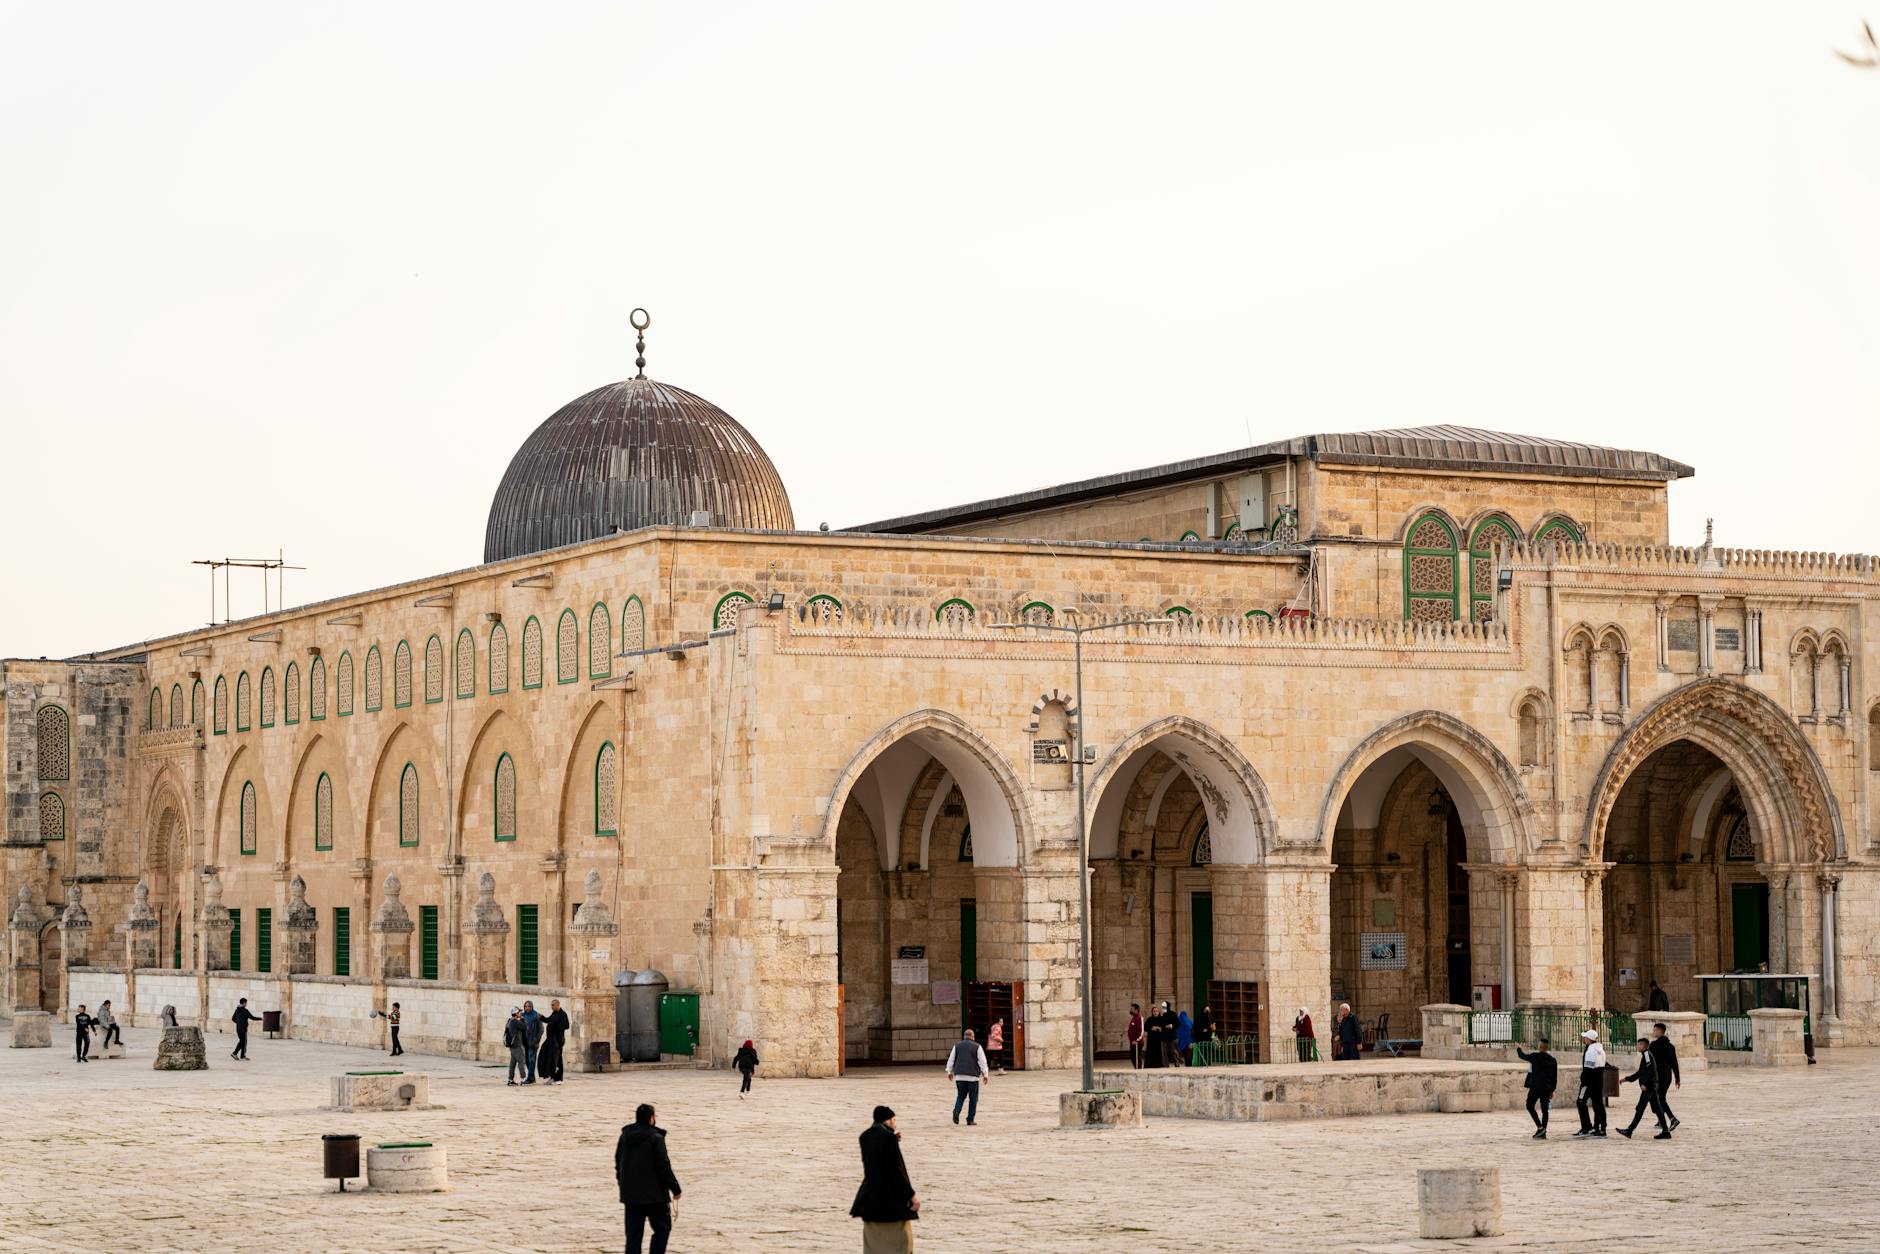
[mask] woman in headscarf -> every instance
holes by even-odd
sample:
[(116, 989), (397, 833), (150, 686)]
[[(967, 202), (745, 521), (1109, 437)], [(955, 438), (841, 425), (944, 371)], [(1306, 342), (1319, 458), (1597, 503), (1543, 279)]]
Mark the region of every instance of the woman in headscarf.
[(997, 1019), (991, 1026), (986, 1044), (986, 1052), (989, 1064), (994, 1072), (1003, 1072), (1002, 1053), (1004, 1046), (1004, 1036), (1003, 1019)]
[(1313, 1061), (1316, 1056), (1316, 1043), (1314, 1029), (1306, 1007), (1300, 1007), (1293, 1026), (1293, 1031), (1296, 1039), (1297, 1059), (1302, 1062)]
[(1175, 1037), (1175, 1046), (1177, 1055), (1185, 1066), (1188, 1062), (1190, 1051), (1194, 1037), (1194, 1025), (1187, 1011), (1183, 1010), (1178, 1016)]
[(739, 1049), (734, 1057), (734, 1067), (743, 1074), (740, 1095), (741, 1100), (751, 1090), (753, 1074), (760, 1061), (752, 1040), (747, 1039)]

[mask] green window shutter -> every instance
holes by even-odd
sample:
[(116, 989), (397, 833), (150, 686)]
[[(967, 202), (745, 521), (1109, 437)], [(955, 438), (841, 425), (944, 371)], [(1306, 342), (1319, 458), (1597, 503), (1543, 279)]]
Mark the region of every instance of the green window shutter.
[(438, 944), (439, 940), (439, 907), (432, 905), (423, 905), (420, 909), (421, 978), (428, 980), (438, 980), (439, 964)]
[(182, 937), (181, 918), (179, 913), (174, 925), (173, 969), (182, 969)]
[(241, 909), (230, 910), (231, 927), (230, 932), (230, 965), (232, 970), (238, 971), (242, 970), (242, 942)]
[(518, 960), (518, 984), (533, 985), (538, 982), (539, 972), (538, 927), (538, 906), (531, 904), (517, 906)]
[(977, 980), (976, 957), (976, 902), (972, 900), (962, 900), (959, 907), (960, 933), (960, 979), (964, 984)]
[(333, 910), (333, 937), (334, 953), (333, 972), (335, 976), (350, 976), (350, 909), (336, 906)]
[(257, 955), (256, 970), (261, 973), (271, 973), (271, 908), (259, 908), (256, 912), (256, 933)]

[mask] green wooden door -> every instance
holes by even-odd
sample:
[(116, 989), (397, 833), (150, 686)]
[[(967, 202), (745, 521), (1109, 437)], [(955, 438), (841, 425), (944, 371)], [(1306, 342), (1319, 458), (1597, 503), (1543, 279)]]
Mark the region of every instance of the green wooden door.
[(342, 976), (350, 976), (350, 909), (336, 906), (333, 910), (333, 975)]
[(1733, 970), (1756, 971), (1768, 958), (1768, 886), (1764, 884), (1734, 884), (1731, 890), (1731, 905), (1733, 944)]
[(242, 971), (242, 910), (230, 910), (231, 927), (230, 932), (230, 970)]
[(699, 1019), (699, 994), (690, 991), (661, 994), (659, 1008), (660, 1054), (690, 1056), (695, 1053)]
[(271, 908), (259, 908), (256, 913), (257, 971), (261, 973), (271, 973)]
[(439, 979), (439, 907), (432, 905), (420, 906), (421, 962), (421, 978), (428, 980)]
[(1214, 951), (1211, 894), (1197, 893), (1192, 896), (1191, 913), (1191, 932), (1193, 952), (1193, 1009), (1197, 1011), (1206, 1000), (1208, 984), (1213, 979), (1214, 963)]
[(179, 914), (174, 923), (173, 969), (182, 969), (182, 937), (181, 918)]
[(522, 985), (533, 985), (538, 983), (539, 969), (538, 927), (538, 906), (531, 904), (517, 906), (518, 964), (518, 983)]

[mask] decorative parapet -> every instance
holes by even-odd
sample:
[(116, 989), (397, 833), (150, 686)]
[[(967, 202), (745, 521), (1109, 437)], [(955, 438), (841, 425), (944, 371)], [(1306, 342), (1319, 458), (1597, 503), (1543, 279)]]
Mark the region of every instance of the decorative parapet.
[(144, 731), (135, 736), (135, 750), (140, 757), (167, 756), (198, 748), (203, 744), (202, 728), (197, 726)]
[(1686, 575), (1714, 575), (1721, 573), (1742, 577), (1872, 581), (1880, 574), (1880, 558), (1865, 554), (1737, 549), (1711, 546), (1660, 546), (1586, 542), (1549, 541), (1517, 544), (1502, 551), (1504, 563), (1514, 568), (1543, 569), (1550, 567)]

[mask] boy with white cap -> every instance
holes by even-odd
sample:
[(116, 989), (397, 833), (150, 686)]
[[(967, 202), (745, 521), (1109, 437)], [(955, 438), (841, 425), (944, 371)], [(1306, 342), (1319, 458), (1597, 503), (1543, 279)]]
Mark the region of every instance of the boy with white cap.
[(1582, 1127), (1575, 1137), (1606, 1137), (1605, 1074), (1606, 1056), (1596, 1029), (1589, 1029), (1581, 1034), (1585, 1045), (1579, 1091), (1576, 1104)]

